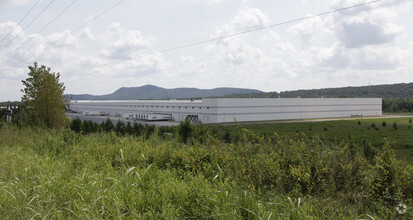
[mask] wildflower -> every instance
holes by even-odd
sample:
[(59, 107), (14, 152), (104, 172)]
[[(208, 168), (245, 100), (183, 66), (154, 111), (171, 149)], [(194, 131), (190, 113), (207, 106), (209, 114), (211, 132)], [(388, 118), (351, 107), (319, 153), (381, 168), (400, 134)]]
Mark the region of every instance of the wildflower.
[(401, 215), (406, 213), (407, 209), (407, 206), (405, 205), (406, 204), (400, 203), (396, 206), (395, 210), (396, 208), (397, 213)]

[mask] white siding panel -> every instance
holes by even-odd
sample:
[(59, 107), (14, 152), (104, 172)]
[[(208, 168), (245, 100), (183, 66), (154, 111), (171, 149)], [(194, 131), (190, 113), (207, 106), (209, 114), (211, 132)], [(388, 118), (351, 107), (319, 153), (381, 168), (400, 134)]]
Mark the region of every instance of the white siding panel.
[(270, 99), (234, 98), (236, 99), (220, 98), (193, 101), (189, 100), (144, 100), (122, 101), (73, 101), (69, 104), (71, 110), (79, 113), (96, 111), (112, 115), (120, 115), (132, 112), (136, 115), (143, 114), (170, 114), (175, 121), (183, 121), (188, 115), (197, 116), (199, 120), (206, 124), (211, 123), (234, 122), (234, 118), (238, 121), (261, 121), (274, 120), (297, 119), (325, 118), (342, 117), (348, 117), (356, 115), (371, 116), (378, 116), (382, 114), (382, 98), (292, 98)]

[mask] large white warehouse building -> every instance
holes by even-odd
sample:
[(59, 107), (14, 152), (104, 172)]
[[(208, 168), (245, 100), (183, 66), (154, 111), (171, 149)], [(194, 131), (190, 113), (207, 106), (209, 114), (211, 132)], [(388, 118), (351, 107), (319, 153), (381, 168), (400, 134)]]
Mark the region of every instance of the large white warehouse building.
[(341, 117), (364, 116), (378, 116), (382, 115), (382, 98), (275, 98), (261, 98), (257, 99), (251, 98), (208, 98), (200, 100), (143, 100), (121, 101), (70, 101), (69, 110), (86, 115), (107, 115), (124, 117), (131, 119), (152, 121), (161, 120), (183, 121), (187, 117), (192, 121), (200, 121), (205, 124), (216, 123), (252, 121), (262, 121), (294, 119), (328, 118)]
[(130, 119), (154, 121), (161, 120), (181, 121), (188, 117), (192, 121), (196, 122), (200, 121), (205, 124), (230, 122), (261, 121), (295, 119), (329, 118), (338, 117), (369, 116), (382, 116), (382, 98), (205, 98), (201, 100), (142, 100), (120, 101), (70, 101), (69, 110), (86, 115), (107, 115), (124, 117)]

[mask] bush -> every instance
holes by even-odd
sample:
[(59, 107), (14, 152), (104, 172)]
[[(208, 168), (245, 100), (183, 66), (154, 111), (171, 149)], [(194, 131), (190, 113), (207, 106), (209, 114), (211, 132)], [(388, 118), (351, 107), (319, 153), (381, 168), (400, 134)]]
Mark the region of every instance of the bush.
[[(186, 218), (207, 219), (223, 218), (234, 219), (245, 218), (280, 219), (357, 219), (367, 213), (376, 219), (411, 219), (413, 214), (408, 207), (406, 215), (397, 214), (395, 207), (401, 203), (411, 207), (413, 190), (413, 167), (396, 159), (391, 145), (387, 143), (380, 147), (375, 147), (365, 140), (358, 144), (353, 138), (332, 142), (295, 133), (285, 136), (273, 135), (271, 143), (259, 134), (244, 128), (238, 130), (240, 142), (236, 144), (225, 144), (208, 135), (207, 142), (194, 141), (189, 144), (181, 144), (173, 139), (159, 138), (161, 128), (148, 139), (131, 136), (118, 136), (113, 132), (82, 135), (72, 131), (58, 132), (53, 130), (18, 128), (6, 126), (0, 129), (0, 160), (8, 166), (0, 166), (0, 189), (4, 192), (0, 198), (0, 218), (8, 219), (37, 217), (64, 218), (129, 218), (172, 219)], [(143, 127), (142, 131), (150, 133), (153, 127)], [(359, 144), (364, 148), (361, 152), (356, 151)]]
[(232, 143), (231, 137), (229, 132), (227, 129), (224, 136), (224, 142), (228, 144), (231, 143)]
[(72, 121), (70, 125), (70, 129), (78, 133), (80, 133), (82, 130), (82, 125), (83, 125), (82, 121), (78, 118), (77, 118), (73, 120)]
[(187, 143), (188, 139), (192, 136), (193, 128), (192, 123), (188, 120), (190, 119), (186, 118), (185, 121), (181, 121), (178, 127), (178, 133), (182, 142), (185, 143)]

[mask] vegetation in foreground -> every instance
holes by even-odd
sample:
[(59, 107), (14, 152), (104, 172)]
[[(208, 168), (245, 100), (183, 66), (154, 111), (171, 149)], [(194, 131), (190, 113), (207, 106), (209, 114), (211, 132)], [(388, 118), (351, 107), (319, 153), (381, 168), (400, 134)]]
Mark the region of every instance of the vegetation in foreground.
[(239, 128), (239, 141), (235, 144), (225, 144), (207, 133), (198, 136), (188, 135), (186, 140), (175, 138), (185, 134), (181, 128), (176, 135), (162, 135), (157, 128), (150, 136), (118, 135), (112, 131), (85, 135), (68, 130), (60, 131), (35, 128), (20, 128), (4, 125), (0, 131), (0, 219), (56, 218), (103, 218), (108, 219), (121, 218), (168, 219), (193, 218), (198, 219), (333, 219), (413, 219), (413, 167), (396, 159), (391, 145), (387, 143), (380, 147), (366, 147), (363, 152), (354, 151), (353, 145), (347, 141), (331, 142), (298, 134), (282, 136), (274, 135), (271, 142), (247, 129)]
[(352, 120), (326, 121), (316, 122), (282, 123), (264, 124), (244, 124), (224, 126), (214, 125), (208, 125), (207, 127), (215, 132), (219, 138), (232, 142), (238, 142), (238, 131), (239, 127), (248, 129), (269, 139), (273, 137), (274, 131), (281, 135), (298, 134), (304, 133), (308, 138), (319, 137), (328, 142), (340, 142), (344, 139), (352, 144), (358, 152), (362, 152), (365, 146), (370, 145), (376, 147), (380, 147), (389, 141), (394, 148), (397, 158), (405, 161), (413, 165), (413, 118), (407, 116), (404, 118), (368, 119), (363, 118)]

